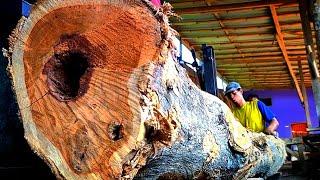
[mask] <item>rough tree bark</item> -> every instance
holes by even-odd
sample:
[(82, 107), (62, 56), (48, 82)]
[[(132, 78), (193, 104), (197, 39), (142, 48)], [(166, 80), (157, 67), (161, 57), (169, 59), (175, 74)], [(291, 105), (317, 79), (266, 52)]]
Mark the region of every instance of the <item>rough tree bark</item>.
[(89, 0), (46, 0), (36, 4), (28, 18), (22, 18), (10, 38), (10, 47), (6, 53), (10, 61), (10, 70), (25, 132), (25, 137), (32, 148), (51, 168), (57, 177), (65, 179), (160, 178), (244, 178), (256, 176), (265, 177), (274, 174), (284, 162), (285, 154), (285, 145), (280, 139), (270, 136), (249, 132), (236, 121), (228, 107), (217, 98), (198, 89), (187, 76), (185, 70), (175, 61), (174, 48), (171, 41), (175, 31), (169, 27), (168, 16), (172, 15), (170, 4), (165, 4), (158, 11), (146, 0), (137, 1)]

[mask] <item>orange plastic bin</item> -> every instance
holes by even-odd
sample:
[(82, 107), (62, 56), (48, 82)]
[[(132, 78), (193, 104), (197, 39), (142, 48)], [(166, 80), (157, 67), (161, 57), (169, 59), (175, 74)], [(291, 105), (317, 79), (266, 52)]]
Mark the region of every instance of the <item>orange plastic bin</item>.
[(308, 135), (307, 127), (307, 123), (292, 123), (291, 126), (292, 137), (304, 136)]

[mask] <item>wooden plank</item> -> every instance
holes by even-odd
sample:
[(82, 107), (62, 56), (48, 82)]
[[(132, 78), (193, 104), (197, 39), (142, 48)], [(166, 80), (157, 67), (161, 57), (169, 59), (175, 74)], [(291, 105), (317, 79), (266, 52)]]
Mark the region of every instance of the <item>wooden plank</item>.
[[(257, 31), (265, 29), (273, 28), (273, 26), (269, 25), (258, 25), (260, 26), (252, 25), (248, 26), (232, 27), (229, 26), (225, 28), (230, 31), (251, 31), (255, 30)], [(180, 32), (189, 32), (200, 31), (200, 32), (220, 30), (220, 28), (219, 27), (215, 27), (203, 28), (205, 27), (199, 28), (194, 28), (191, 26), (182, 27), (180, 26), (175, 26), (175, 24), (173, 24), (173, 27)], [(281, 27), (283, 31), (284, 30), (291, 29), (294, 27), (298, 30), (301, 30), (301, 23), (297, 22), (291, 22), (289, 23), (283, 23)]]
[(274, 5), (270, 5), (271, 15), (272, 13), (272, 19), (273, 19), (277, 34), (276, 33), (276, 38), (278, 42), (279, 46), (281, 50), (286, 63), (290, 74), (296, 89), (298, 94), (299, 100), (300, 98), (301, 103), (303, 103), (303, 98), (301, 90), (294, 72), (292, 68), (291, 62), (290, 62), (286, 48), (284, 41), (283, 35), (282, 34), (281, 29), (278, 18), (276, 10)]
[[(232, 32), (237, 32), (238, 34), (242, 34), (258, 32), (268, 32), (272, 31), (270, 26), (269, 21), (267, 22), (261, 22), (254, 24), (252, 23), (254, 22), (235, 23), (231, 24), (232, 23), (226, 24), (226, 29), (227, 29)], [(174, 29), (175, 29), (179, 32), (193, 33), (199, 31), (203, 33), (204, 32), (212, 31), (214, 33), (218, 33), (220, 29), (220, 28), (217, 22), (213, 22), (215, 23), (205, 24), (183, 25), (177, 26), (173, 25)], [(301, 26), (293, 26), (289, 24), (285, 24), (285, 22), (281, 22), (282, 30), (288, 34), (301, 35), (302, 35)], [(299, 21), (296, 21), (292, 24), (299, 24)]]
[(235, 76), (231, 76), (233, 75), (227, 76), (225, 77), (229, 78), (233, 77), (242, 78), (288, 78), (290, 77), (286, 74), (282, 75), (260, 75), (262, 74), (258, 75), (249, 75), (241, 74), (243, 75)]
[(257, 59), (253, 58), (249, 58), (251, 57), (243, 59), (238, 58), (224, 59), (217, 59), (217, 63), (220, 64), (246, 64), (257, 63), (262, 62), (260, 63), (273, 62), (282, 62), (283, 64), (283, 58), (281, 57), (272, 57), (269, 59), (263, 59), (265, 58), (258, 59), (258, 56)]
[(230, 72), (233, 71), (242, 71), (246, 72), (247, 71), (252, 72), (256, 72), (260, 71), (261, 72), (265, 71), (278, 70), (284, 70), (286, 69), (285, 66), (264, 66), (266, 67), (260, 66), (256, 66), (258, 67), (218, 67), (219, 70), (222, 70)]
[[(225, 62), (231, 62), (235, 61), (233, 62), (242, 61), (249, 61), (247, 62), (253, 61), (257, 61), (257, 62), (261, 61), (265, 62), (272, 61), (270, 62), (279, 61), (283, 60), (283, 56), (256, 56), (254, 57), (246, 57), (245, 59), (237, 58), (230, 58), (218, 59), (218, 61)], [(298, 58), (306, 58), (306, 56), (291, 56), (290, 59), (290, 61), (298, 61)]]
[[(260, 31), (264, 30), (273, 29), (273, 26), (269, 25), (265, 25), (267, 26), (262, 26), (244, 27), (236, 28), (228, 27), (223, 28), (228, 31)], [(183, 29), (179, 30), (179, 27), (177, 27), (180, 33), (196, 33), (194, 34), (201, 33), (210, 33), (219, 32), (223, 29), (219, 28), (203, 29), (197, 29), (193, 30), (187, 29)], [(172, 25), (175, 26), (175, 24)]]
[[(282, 55), (282, 53), (280, 52), (259, 52), (255, 53), (242, 53), (243, 56), (247, 58), (248, 57), (256, 57), (267, 56), (271, 56), (278, 57)], [(223, 58), (236, 58), (243, 57), (239, 54), (216, 54), (216, 58), (218, 59)]]
[[(177, 26), (186, 25), (193, 25), (198, 24), (196, 25), (202, 24), (215, 23), (219, 23), (217, 22), (222, 21), (225, 23), (238, 23), (252, 21), (250, 22), (255, 21), (257, 22), (262, 21), (267, 21), (271, 18), (267, 15), (262, 15), (264, 16), (258, 16), (248, 17), (242, 18), (244, 17), (238, 18), (227, 18), (223, 19), (218, 18), (214, 19), (199, 19), (201, 20), (195, 19), (189, 19), (178, 21), (172, 21), (173, 25)], [(279, 18), (283, 19), (295, 17), (299, 17), (299, 12), (292, 12), (288, 13), (278, 14)], [(219, 13), (217, 12), (212, 12), (215, 13)]]
[[(246, 38), (250, 39), (248, 38), (255, 38), (263, 36), (273, 36), (273, 34), (269, 33), (251, 33), (249, 34), (230, 34), (229, 37), (236, 40), (237, 39)], [(191, 34), (184, 38), (200, 39), (203, 38), (222, 38), (227, 36), (224, 35), (210, 35), (212, 34), (204, 35)]]
[[(272, 39), (248, 39), (234, 40), (236, 44), (237, 43), (254, 43), (265, 42), (269, 42), (274, 40), (274, 36)], [(301, 41), (303, 43), (304, 40), (301, 38), (291, 37), (287, 37), (289, 38), (285, 38), (285, 41), (289, 43), (291, 44), (289, 45), (297, 44), (301, 45)], [(218, 44), (229, 44), (229, 41), (222, 41), (212, 40), (210, 41), (206, 41), (207, 44), (213, 44), (211, 45)], [(190, 39), (188, 40), (193, 41), (192, 44), (195, 45), (200, 45), (203, 43), (198, 41), (194, 41), (198, 39), (192, 38), (182, 37), (182, 39)]]
[[(262, 66), (264, 64), (268, 66), (271, 66), (272, 64), (277, 65), (283, 65), (286, 63), (282, 61), (284, 60), (282, 59), (277, 59), (273, 61), (264, 61), (248, 60), (244, 61), (240, 60), (236, 61), (227, 61), (221, 60), (217, 61), (217, 63), (219, 67), (228, 66), (235, 67), (233, 66), (248, 67), (258, 65), (258, 66)], [(307, 61), (305, 60), (306, 61), (302, 61), (302, 64), (304, 68), (308, 67)], [(298, 66), (298, 63), (296, 61), (292, 61), (293, 69), (295, 69), (295, 66)]]
[(189, 8), (177, 9), (174, 11), (178, 14), (187, 14), (202, 13), (215, 12), (237, 10), (241, 9), (260, 8), (266, 7), (270, 5), (277, 5), (275, 6), (284, 5), (291, 5), (296, 4), (296, 0), (270, 0), (268, 1), (258, 1), (241, 3), (227, 4), (210, 6), (202, 7), (193, 7)]
[[(220, 18), (219, 14), (215, 12), (215, 13), (212, 14), (215, 16), (215, 17), (219, 22), (221, 28), (224, 32), (224, 33), (228, 38), (231, 44), (235, 43), (233, 41), (233, 39), (230, 35), (229, 31), (224, 29), (225, 27), (224, 23), (220, 20)], [(241, 58), (244, 58), (244, 54), (243, 56), (241, 50), (238, 49), (236, 45), (235, 44), (235, 48), (238, 53), (243, 57)]]
[(251, 68), (260, 67), (277, 66), (281, 66), (285, 64), (284, 62), (263, 62), (255, 61), (257, 62), (249, 63), (239, 62), (229, 63), (221, 62), (223, 63), (218, 62), (218, 67), (222, 68), (225, 67), (235, 67), (239, 68), (244, 67)]
[[(277, 46), (272, 46), (274, 47), (258, 47), (260, 48), (255, 47), (241, 48), (236, 48), (240, 50), (241, 50), (241, 52), (245, 53), (249, 53), (266, 52), (279, 52), (280, 50), (281, 49)], [(215, 53), (218, 54), (222, 54), (233, 53), (236, 49), (234, 48), (232, 49), (215, 49)]]
[[(265, 75), (270, 74), (268, 75), (272, 74), (281, 75), (287, 74), (287, 72), (283, 70), (275, 70), (271, 72), (269, 71), (261, 71), (257, 72), (249, 71), (251, 72), (245, 71), (247, 72), (241, 71), (238, 72), (234, 71), (229, 71), (231, 72), (225, 71), (221, 71), (221, 74), (238, 74), (236, 73), (241, 74), (250, 74)], [(287, 70), (286, 68), (285, 70)]]

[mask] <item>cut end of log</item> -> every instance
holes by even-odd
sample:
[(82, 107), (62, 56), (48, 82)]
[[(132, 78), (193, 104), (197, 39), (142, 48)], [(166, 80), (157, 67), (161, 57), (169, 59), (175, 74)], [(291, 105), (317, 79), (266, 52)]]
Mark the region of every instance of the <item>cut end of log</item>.
[(76, 179), (86, 177), (115, 178), (121, 176), (124, 162), (130, 152), (138, 147), (137, 138), (144, 135), (140, 113), (140, 97), (135, 69), (157, 60), (163, 43), (160, 23), (154, 15), (155, 11), (147, 1), (100, 1), (90, 0), (84, 1), (74, 0), (64, 1), (49, 0), (39, 2), (33, 9), (28, 19), (23, 19), (16, 29), (11, 37), (11, 43), (12, 73), (17, 95), (25, 130), (25, 135), (33, 149), (50, 164), (56, 174), (63, 177)]
[[(131, 179), (139, 173), (140, 177), (156, 179), (200, 177), (218, 177), (222, 174), (228, 177), (237, 172), (244, 178), (261, 172), (251, 167), (270, 163), (263, 153), (255, 159), (255, 153), (260, 153), (260, 149), (254, 143), (252, 136), (234, 118), (219, 99), (203, 92), (194, 85), (174, 59), (172, 40), (175, 31), (169, 27), (168, 16), (172, 14), (170, 5), (166, 3), (159, 9), (153, 8), (148, 0), (135, 1), (125, 0), (116, 1), (78, 0), (49, 0), (38, 2), (27, 20), (17, 26), (11, 42), (12, 74), (18, 102), (25, 130), (25, 136), (33, 149), (46, 160), (57, 176), (67, 179), (107, 179), (126, 178)], [(268, 146), (262, 146), (270, 152), (270, 146), (276, 150), (282, 143), (274, 145), (277, 140), (270, 139)], [(264, 173), (273, 172), (283, 160), (281, 156), (272, 170), (266, 170), (265, 166), (260, 166)], [(142, 171), (141, 167), (150, 168)]]

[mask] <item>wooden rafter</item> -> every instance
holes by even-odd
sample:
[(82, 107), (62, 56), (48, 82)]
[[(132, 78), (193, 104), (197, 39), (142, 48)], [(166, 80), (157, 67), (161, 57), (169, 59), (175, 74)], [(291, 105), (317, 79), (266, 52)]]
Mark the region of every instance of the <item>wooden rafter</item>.
[(220, 64), (221, 63), (218, 63), (218, 67), (253, 67), (251, 68), (258, 67), (268, 67), (268, 66), (272, 67), (280, 65), (282, 65), (285, 63), (282, 61), (278, 61), (280, 62), (263, 62), (249, 63), (251, 62), (246, 63), (240, 62), (230, 63), (226, 63), (224, 62)]
[[(267, 75), (269, 76), (263, 75), (251, 75), (253, 76), (247, 75), (239, 75), (241, 76), (236, 76), (238, 78), (246, 78), (250, 77), (257, 78), (289, 78), (288, 75)], [(231, 77), (235, 77), (235, 76), (228, 76)]]
[[(268, 33), (258, 33), (260, 34), (254, 33), (240, 34), (228, 33), (228, 35), (226, 35), (234, 39), (249, 38), (266, 37), (275, 37), (272, 34)], [(189, 38), (194, 38), (192, 39), (201, 38), (220, 38), (227, 37), (224, 35), (210, 35), (212, 34), (206, 35), (198, 35), (194, 34), (196, 35), (188, 35)], [(301, 35), (297, 35), (295, 36), (299, 38), (303, 38), (303, 37), (302, 33)], [(282, 35), (286, 35), (286, 33), (282, 33)], [(222, 31), (226, 32), (225, 30)]]
[[(243, 56), (241, 50), (238, 49), (236, 44), (234, 44), (234, 40), (230, 37), (230, 35), (229, 31), (225, 29), (225, 26), (223, 22), (220, 17), (220, 16), (217, 12), (213, 12), (213, 15), (219, 23), (219, 24), (221, 28), (221, 29), (227, 37), (232, 45), (233, 43), (234, 45), (236, 50), (242, 57), (243, 58), (244, 58), (244, 54)], [(212, 3), (211, 5), (212, 1), (210, 0), (205, 0), (205, 1), (208, 6), (212, 6)]]
[[(274, 40), (274, 36), (272, 39), (267, 39), (263, 40), (259, 39), (255, 39), (247, 40), (248, 39), (242, 40), (238, 40), (235, 42), (240, 43), (256, 43), (269, 41), (273, 41)], [(286, 42), (288, 42), (288, 41), (293, 43), (296, 42), (304, 42), (304, 39), (290, 38), (286, 38)], [(229, 44), (229, 41), (225, 41), (221, 42), (217, 41), (208, 41), (205, 43), (210, 44)], [(197, 40), (202, 38), (191, 38), (185, 37), (181, 39), (188, 39), (193, 40), (191, 39)], [(200, 44), (202, 43), (194, 42), (196, 43), (192, 43), (193, 45)]]
[[(256, 26), (258, 25), (252, 25), (236, 27), (227, 27), (225, 28), (231, 31), (231, 30), (235, 30), (240, 31), (238, 30), (244, 31), (248, 31), (257, 30), (266, 29), (274, 26), (267, 25), (262, 25)], [(200, 28), (193, 28), (188, 26), (181, 28), (181, 26), (177, 26), (174, 22), (173, 26), (180, 32), (185, 31), (195, 32), (194, 31), (202, 31), (209, 30), (214, 31), (217, 29), (221, 29), (218, 27)], [(299, 22), (290, 22), (292, 23), (288, 23), (282, 24), (282, 27), (284, 30), (289, 28), (291, 27), (295, 27), (299, 29), (299, 31), (301, 27), (301, 23)]]
[(216, 12), (213, 13), (213, 14), (218, 21), (220, 26), (224, 33), (227, 37), (232, 45), (233, 44), (234, 44), (235, 48), (237, 51), (242, 57), (243, 59), (244, 57), (244, 56), (241, 51), (241, 49), (240, 51), (234, 43), (234, 40), (233, 39), (230, 35), (229, 31), (224, 29), (225, 27), (224, 23), (223, 23), (221, 19), (220, 21), (220, 17), (218, 13)]
[(270, 5), (285, 5), (283, 4), (290, 5), (296, 5), (296, 0), (270, 0), (268, 1), (259, 1), (242, 3), (228, 4), (219, 5), (202, 7), (194, 7), (190, 8), (176, 9), (175, 12), (179, 14), (183, 14), (200, 13), (217, 12), (222, 11), (227, 11), (241, 9), (257, 8), (266, 7)]
[[(260, 46), (253, 47), (255, 46), (247, 47), (249, 46), (245, 47), (242, 47), (236, 46), (238, 49), (244, 52), (258, 52), (256, 51), (263, 52), (268, 52), (266, 51), (271, 52), (278, 51), (280, 47), (272, 45), (274, 46), (264, 46), (258, 47)], [(226, 48), (224, 49), (215, 49), (216, 51), (231, 52), (229, 51), (235, 48), (230, 49), (232, 48)], [(256, 48), (259, 47), (259, 49)]]
[[(242, 42), (244, 43), (238, 42), (236, 43), (238, 47), (244, 48), (251, 47), (257, 47), (261, 46), (265, 47), (270, 46), (278, 46), (276, 42), (273, 40), (265, 40), (267, 41), (263, 41), (247, 42), (248, 43)], [(302, 47), (306, 48), (300, 44), (303, 43), (303, 39), (302, 38), (300, 43), (297, 43), (297, 41), (293, 40), (286, 40), (287, 48), (287, 49), (295, 47), (299, 47), (299, 49)], [(231, 47), (233, 47), (234, 46), (226, 43), (215, 43), (215, 49), (228, 49)], [(196, 43), (194, 43), (194, 46), (199, 46), (202, 44)]]
[(274, 74), (281, 75), (279, 74), (283, 75), (287, 73), (286, 72), (282, 70), (273, 70), (275, 71), (261, 72), (262, 71), (256, 72), (247, 72), (241, 71), (235, 72), (237, 71), (232, 71), (228, 72), (226, 71), (220, 74), (238, 74), (236, 75), (243, 74), (247, 74), (260, 75), (260, 74), (267, 75)]
[[(276, 55), (282, 55), (282, 53), (277, 51), (276, 52), (272, 52), (271, 51), (267, 52), (259, 52), (252, 54), (254, 53), (243, 53), (244, 56), (248, 57), (261, 56)], [(217, 54), (216, 53), (217, 57), (222, 57), (220, 58), (225, 57), (223, 58), (231, 57), (229, 58), (234, 57), (239, 57), (239, 54)]]
[[(225, 27), (225, 30), (230, 31), (249, 31), (266, 30), (273, 28), (273, 26), (269, 25), (264, 26), (244, 27), (237, 28)], [(221, 28), (213, 28), (209, 29), (193, 29), (195, 30), (182, 29), (178, 32), (182, 33), (209, 33), (220, 32), (221, 30)], [(175, 22), (173, 25), (175, 26)]]
[[(212, 19), (202, 19), (198, 20), (192, 19), (184, 19), (184, 20), (180, 22), (178, 21), (173, 23), (176, 25), (190, 25), (199, 24), (214, 23), (220, 21), (218, 20), (222, 20), (226, 23), (237, 23), (255, 21), (266, 21), (270, 19), (270, 18), (271, 17), (263, 15), (265, 16), (258, 16), (248, 17), (242, 18), (244, 17), (236, 18), (229, 18), (219, 19), (215, 20), (211, 18)], [(288, 13), (284, 13), (280, 15), (278, 15), (279, 17), (284, 19), (286, 18), (295, 17), (299, 18), (299, 12), (292, 12)], [(215, 13), (219, 13), (217, 12), (212, 12)]]
[(286, 47), (284, 41), (283, 35), (282, 34), (280, 25), (275, 7), (274, 5), (270, 5), (270, 8), (272, 16), (276, 30), (276, 38), (278, 42), (280, 48), (282, 52), (290, 74), (293, 81), (299, 97), (301, 102), (303, 103), (304, 102), (302, 93), (298, 82), (294, 72), (293, 69), (293, 68), (289, 59)]
[[(237, 62), (237, 61), (241, 62), (241, 61), (245, 62), (249, 61), (248, 62), (252, 61), (259, 62), (261, 61), (266, 62), (272, 62), (283, 61), (283, 56), (281, 57), (279, 56), (275, 57), (269, 56), (271, 57), (263, 56), (261, 57), (256, 57), (252, 58), (248, 57), (246, 59), (236, 58), (230, 58), (218, 59), (219, 61), (226, 62)], [(298, 57), (290, 58), (291, 61), (297, 61), (299, 57), (300, 58), (304, 58), (307, 56), (300, 56)]]

